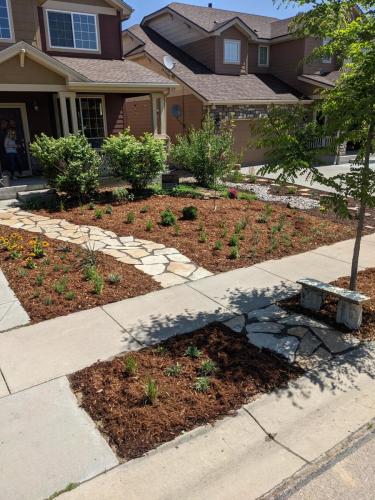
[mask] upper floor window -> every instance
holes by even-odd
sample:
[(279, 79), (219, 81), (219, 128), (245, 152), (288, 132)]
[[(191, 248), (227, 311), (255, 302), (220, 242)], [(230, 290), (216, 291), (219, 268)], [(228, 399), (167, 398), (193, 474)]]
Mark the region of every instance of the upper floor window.
[(269, 46), (259, 46), (258, 53), (258, 66), (269, 66)]
[[(332, 61), (332, 59), (330, 55), (325, 55), (324, 57), (323, 55), (322, 61), (323, 63), (330, 64)], [(331, 40), (330, 38), (324, 38), (323, 41), (322, 45), (324, 46), (329, 44)]]
[(8, 1), (10, 0), (0, 0), (0, 40), (11, 41), (13, 37), (12, 35), (11, 20), (10, 11), (10, 7)]
[(77, 49), (94, 51), (98, 51), (98, 42), (97, 21), (95, 15), (57, 11), (47, 11), (50, 48), (67, 49)]
[(241, 41), (237, 40), (224, 40), (224, 63), (229, 64), (240, 64), (241, 52)]

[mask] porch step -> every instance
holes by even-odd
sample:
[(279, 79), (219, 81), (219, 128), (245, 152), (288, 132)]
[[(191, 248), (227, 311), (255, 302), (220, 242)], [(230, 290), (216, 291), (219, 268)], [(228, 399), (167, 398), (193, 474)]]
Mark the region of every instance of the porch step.
[(344, 156), (340, 156), (339, 160), (339, 164), (349, 164), (356, 160), (356, 155), (342, 155)]
[(45, 201), (49, 199), (53, 199), (56, 195), (56, 189), (52, 189), (48, 188), (50, 189), (43, 189), (28, 191), (24, 191), (18, 192), (16, 197), (21, 204), (26, 204), (32, 201), (37, 200), (41, 200)]

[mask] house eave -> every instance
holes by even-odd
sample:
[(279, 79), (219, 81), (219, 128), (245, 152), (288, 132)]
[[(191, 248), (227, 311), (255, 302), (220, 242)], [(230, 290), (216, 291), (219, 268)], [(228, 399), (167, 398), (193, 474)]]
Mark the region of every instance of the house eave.
[(314, 86), (325, 89), (331, 89), (335, 87), (335, 85), (333, 84), (326, 84), (322, 82), (319, 82), (313, 79), (307, 78), (309, 77), (298, 76), (298, 80), (303, 81), (301, 82), (307, 83)]
[(301, 104), (308, 105), (312, 104), (312, 100), (308, 99), (293, 100), (287, 99), (283, 100), (279, 99), (280, 100), (264, 99), (260, 99), (256, 100), (242, 100), (220, 101), (221, 100), (207, 101), (206, 104), (208, 106), (218, 106), (247, 105), (252, 105), (256, 106), (267, 105), (267, 106), (272, 105), (297, 105)]

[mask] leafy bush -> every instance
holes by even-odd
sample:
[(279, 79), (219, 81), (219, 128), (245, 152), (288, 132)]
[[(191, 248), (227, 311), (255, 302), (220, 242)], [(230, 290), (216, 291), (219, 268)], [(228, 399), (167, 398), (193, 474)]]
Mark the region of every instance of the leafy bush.
[(134, 196), (131, 192), (130, 194), (127, 189), (123, 187), (117, 187), (119, 188), (115, 188), (112, 192), (112, 196), (115, 202), (133, 201), (134, 200)]
[(223, 244), (221, 240), (217, 240), (214, 246), (214, 250), (217, 251), (221, 251), (223, 248)]
[(76, 197), (88, 196), (95, 192), (99, 184), (99, 170), (101, 163), (101, 159), (97, 151), (93, 149), (87, 140), (83, 135), (71, 135), (56, 139), (41, 133), (30, 146), (31, 153), (43, 169), (43, 173), (50, 185), (59, 191), (64, 192), (71, 196)]
[(236, 183), (243, 183), (245, 179), (245, 177), (241, 172), (240, 170), (233, 170), (226, 176), (225, 180), (229, 182)]
[(176, 224), (177, 220), (176, 216), (175, 215), (172, 211), (172, 210), (168, 208), (161, 213), (161, 224), (164, 226), (172, 226)]
[(203, 361), (200, 368), (200, 372), (202, 376), (208, 376), (213, 374), (217, 371), (217, 367), (214, 361), (208, 359), (204, 361)]
[(198, 392), (200, 392), (204, 393), (208, 392), (211, 386), (211, 382), (209, 377), (204, 377), (198, 377), (194, 385), (194, 389)]
[(166, 368), (164, 372), (166, 376), (171, 377), (176, 377), (181, 374), (182, 370), (182, 366), (177, 362), (177, 363)]
[(204, 197), (203, 193), (193, 186), (182, 184), (180, 184), (172, 189), (170, 193), (171, 195), (175, 197), (201, 199)]
[(177, 142), (172, 148), (171, 153), (171, 157), (174, 163), (190, 171), (197, 180), (199, 184), (205, 187), (211, 187), (216, 185), (217, 181), (225, 177), (233, 168), (237, 161), (236, 155), (233, 150), (234, 143), (233, 124), (230, 122), (223, 122), (219, 131), (217, 130), (215, 122), (208, 113), (202, 124), (202, 128), (197, 130), (193, 128), (185, 135), (177, 137)]
[(130, 183), (135, 190), (143, 190), (149, 184), (160, 174), (165, 170), (167, 158), (165, 143), (161, 140), (156, 138), (150, 133), (145, 133), (142, 137), (138, 139), (131, 134), (129, 129), (128, 129), (116, 136), (111, 136), (105, 140), (102, 149), (108, 160), (110, 166), (114, 174)]
[(126, 223), (129, 224), (133, 224), (135, 221), (135, 213), (133, 212), (128, 212), (127, 214)]
[(122, 280), (122, 276), (120, 274), (116, 273), (110, 273), (108, 276), (108, 281), (112, 284), (117, 284), (121, 282)]
[(186, 220), (196, 220), (198, 215), (198, 209), (194, 206), (187, 206), (182, 209), (183, 219)]
[(197, 346), (192, 345), (188, 347), (185, 352), (185, 356), (189, 357), (193, 359), (197, 359), (197, 358), (201, 357), (202, 353), (198, 348)]
[(242, 192), (238, 194), (238, 199), (248, 201), (256, 201), (257, 199), (257, 195), (253, 193), (246, 193)]

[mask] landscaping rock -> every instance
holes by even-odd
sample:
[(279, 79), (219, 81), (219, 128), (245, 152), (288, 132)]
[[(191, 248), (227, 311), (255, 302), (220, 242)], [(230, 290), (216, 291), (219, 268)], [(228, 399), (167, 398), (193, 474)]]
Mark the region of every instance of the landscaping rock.
[(164, 264), (168, 263), (168, 259), (166, 257), (162, 256), (156, 256), (150, 255), (152, 256), (148, 256), (141, 259), (142, 260), (142, 264)]
[(279, 334), (283, 331), (284, 327), (283, 326), (273, 322), (260, 322), (258, 323), (252, 323), (247, 326), (246, 329), (248, 333), (257, 333), (259, 332), (269, 334)]
[(245, 317), (242, 315), (233, 318), (223, 324), (226, 325), (226, 326), (236, 333), (241, 333), (243, 330), (245, 326)]
[(155, 276), (164, 273), (166, 267), (162, 264), (155, 264), (153, 265), (135, 265), (136, 268), (141, 271), (151, 276)]
[(343, 353), (352, 349), (357, 346), (360, 342), (360, 340), (349, 334), (344, 334), (337, 331), (331, 328), (325, 328), (325, 329), (313, 327), (312, 329), (315, 335), (320, 339), (331, 354), (336, 354)]
[(315, 336), (310, 332), (307, 332), (304, 336), (301, 341), (298, 349), (298, 353), (303, 356), (311, 356), (317, 349), (321, 344), (322, 342)]
[(159, 275), (156, 275), (154, 278), (163, 288), (167, 288), (185, 283), (187, 282), (187, 279), (172, 273), (167, 272)]
[(260, 348), (264, 348), (269, 350), (285, 358), (291, 363), (293, 363), (295, 359), (295, 354), (297, 349), (299, 345), (299, 340), (295, 337), (275, 335), (271, 334), (267, 334), (259, 332), (250, 332), (247, 336), (250, 342), (254, 345)]
[(174, 248), (162, 248), (164, 249), (160, 249), (153, 251), (154, 255), (168, 255), (178, 254), (180, 255), (178, 250)]
[(299, 338), (301, 339), (309, 332), (308, 328), (299, 326), (294, 327), (290, 328), (287, 331), (288, 335), (294, 336)]
[(306, 326), (311, 328), (314, 327), (325, 329), (329, 328), (328, 326), (318, 321), (303, 315), (297, 314), (295, 314), (279, 321), (279, 323), (292, 326)]
[(287, 317), (289, 314), (278, 306), (273, 304), (273, 305), (267, 307), (262, 309), (251, 311), (248, 315), (248, 320), (256, 320), (260, 322), (269, 321), (276, 321), (283, 318)]
[(213, 276), (213, 273), (201, 267), (200, 267), (188, 278), (192, 281), (197, 281), (208, 277)]
[(169, 255), (168, 256), (169, 260), (173, 262), (188, 263), (190, 262), (190, 259), (187, 257), (181, 254), (171, 254)]
[(171, 272), (178, 275), (183, 277), (187, 277), (191, 275), (196, 269), (197, 268), (193, 264), (189, 264), (173, 262), (171, 263), (170, 263), (167, 269), (168, 272)]

